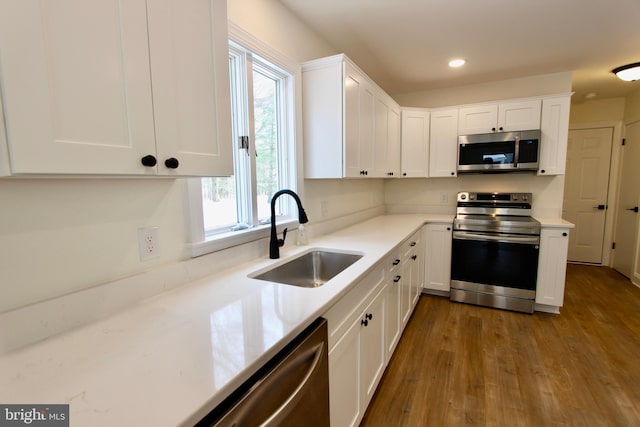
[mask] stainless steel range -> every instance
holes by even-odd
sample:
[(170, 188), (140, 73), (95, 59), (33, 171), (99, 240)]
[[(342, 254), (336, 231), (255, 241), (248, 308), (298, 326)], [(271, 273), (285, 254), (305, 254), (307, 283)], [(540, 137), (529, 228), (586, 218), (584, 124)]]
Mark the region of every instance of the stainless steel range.
[(489, 193), (459, 192), (457, 198), (457, 205), (453, 231), (450, 300), (529, 313), (534, 311), (540, 236), (540, 223), (531, 217), (532, 193)]

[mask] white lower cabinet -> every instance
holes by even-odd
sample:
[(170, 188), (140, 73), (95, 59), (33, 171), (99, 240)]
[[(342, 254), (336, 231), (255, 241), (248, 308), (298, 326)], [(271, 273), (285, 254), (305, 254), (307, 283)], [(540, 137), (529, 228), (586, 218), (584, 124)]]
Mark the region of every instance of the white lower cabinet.
[(452, 235), (452, 224), (427, 224), (425, 227), (425, 274), (423, 287), (426, 289), (444, 292), (450, 292), (450, 275), (451, 257)]
[(537, 306), (536, 310), (557, 312), (559, 308), (563, 305), (566, 272), (569, 232), (569, 228), (545, 228), (543, 227), (541, 231), (536, 296), (536, 304), (554, 307), (557, 309), (549, 310), (539, 310), (544, 307)]
[(329, 353), (330, 393), (330, 420), (332, 426), (357, 426), (363, 413), (361, 412), (360, 387), (360, 323), (355, 321)]
[(417, 282), (421, 276), (420, 252), (422, 247), (420, 244), (422, 229), (406, 240), (384, 259), (343, 297), (323, 315), (328, 320), (329, 334), (329, 365), (330, 417), (332, 426), (357, 426), (361, 420), (400, 338), (406, 321), (410, 316), (417, 300)]
[(357, 426), (360, 421), (386, 367), (386, 351), (384, 338), (385, 330), (385, 293), (386, 287), (383, 287), (372, 301), (351, 323), (347, 331), (329, 352), (330, 392), (330, 411), (331, 425), (340, 426)]

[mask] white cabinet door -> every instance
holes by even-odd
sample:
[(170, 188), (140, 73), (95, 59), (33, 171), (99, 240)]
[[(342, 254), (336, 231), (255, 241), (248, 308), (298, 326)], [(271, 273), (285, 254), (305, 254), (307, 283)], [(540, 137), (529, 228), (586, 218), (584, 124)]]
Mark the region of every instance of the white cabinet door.
[[(225, 0), (150, 0), (148, 4), (150, 49), (158, 168), (158, 174), (206, 176), (233, 175), (229, 80), (227, 21)], [(166, 167), (165, 162), (169, 159), (177, 159), (178, 168)]]
[(446, 292), (450, 291), (451, 248), (452, 244), (452, 224), (427, 224), (425, 228), (425, 273), (424, 288), (429, 289)]
[(417, 242), (413, 249), (410, 262), (412, 263), (411, 275), (412, 291), (413, 296), (412, 305), (414, 308), (418, 301), (424, 282), (424, 265), (425, 255), (422, 234), (422, 229), (419, 232), (415, 233), (411, 240), (413, 242)]
[(542, 102), (541, 132), (540, 151), (540, 158), (538, 175), (561, 175), (565, 173), (568, 138), (570, 99), (570, 95), (564, 96), (544, 98)]
[(383, 98), (376, 97), (375, 101), (375, 125), (373, 151), (373, 166), (369, 172), (369, 176), (374, 177), (387, 177), (387, 174), (390, 172), (388, 164), (388, 148), (389, 126), (389, 107)]
[(402, 109), (401, 142), (401, 175), (404, 177), (428, 177), (429, 155), (430, 112), (426, 110), (408, 109)]
[(12, 172), (18, 174), (133, 174), (156, 173), (142, 165), (139, 159), (150, 153), (155, 154), (155, 143), (148, 47), (146, 2), (141, 0), (88, 2), (81, 0), (46, 2), (24, 0), (0, 3), (0, 74), (3, 81), (3, 97)]
[(566, 270), (569, 235), (569, 229), (555, 229), (543, 228), (541, 231), (536, 297), (536, 303), (546, 305), (559, 307), (563, 305)]
[(479, 134), (484, 133), (515, 131), (538, 129), (540, 128), (541, 111), (541, 101), (538, 99), (530, 100), (496, 103), (473, 105), (460, 108), (458, 129), (459, 135)]
[(363, 407), (361, 411), (364, 412), (377, 387), (378, 383), (382, 376), (386, 363), (386, 350), (384, 338), (385, 322), (385, 293), (383, 289), (365, 310), (361, 318), (360, 339), (360, 373), (362, 400)]
[(541, 121), (541, 99), (535, 99), (533, 100), (519, 101), (500, 103), (498, 106), (497, 131), (516, 131), (540, 129)]
[(431, 112), (430, 142), (429, 157), (429, 177), (452, 177), (457, 175), (458, 119), (458, 109), (451, 109), (447, 110), (437, 110)]
[(389, 106), (388, 117), (388, 127), (387, 150), (387, 177), (391, 176), (394, 177), (400, 176), (401, 164), (401, 122), (400, 109), (395, 103)]
[(387, 284), (385, 290), (386, 296), (384, 306), (384, 323), (385, 321), (384, 338), (386, 343), (387, 351), (386, 358), (388, 362), (400, 339), (400, 334), (402, 331), (400, 327), (400, 268), (398, 267), (400, 262), (400, 253), (388, 259), (389, 269)]
[(331, 426), (357, 426), (361, 417), (360, 364), (360, 318), (348, 330), (330, 352), (329, 357), (330, 414)]
[(483, 104), (459, 108), (459, 113), (458, 134), (461, 135), (488, 133), (497, 131), (496, 127), (498, 112), (498, 104)]
[[(344, 97), (344, 127), (345, 131), (344, 140), (344, 162), (345, 166), (344, 177), (367, 177), (373, 166), (373, 145), (375, 108), (375, 94), (366, 80), (350, 63), (345, 63)], [(322, 141), (308, 141), (312, 143), (322, 143)]]

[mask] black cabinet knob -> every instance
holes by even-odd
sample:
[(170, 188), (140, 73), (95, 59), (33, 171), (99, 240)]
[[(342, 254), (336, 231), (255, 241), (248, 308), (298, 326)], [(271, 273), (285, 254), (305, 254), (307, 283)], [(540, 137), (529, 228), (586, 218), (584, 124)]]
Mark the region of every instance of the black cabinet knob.
[(502, 131), (503, 131), (503, 127), (500, 127), (499, 130)]
[(368, 325), (368, 320), (364, 319), (362, 320), (361, 321), (361, 325), (367, 327)]
[(451, 176), (454, 176), (455, 174), (455, 172), (451, 172)]
[(147, 155), (143, 157), (142, 156), (141, 161), (142, 165), (144, 165), (146, 167), (154, 167), (157, 163), (156, 157), (152, 155)]
[(165, 166), (170, 169), (177, 169), (179, 166), (179, 161), (175, 158), (171, 157), (171, 158), (165, 160)]
[(414, 261), (417, 259), (417, 255), (414, 255), (410, 258)]
[(407, 173), (403, 173), (403, 176), (407, 176)]
[(540, 170), (541, 175), (542, 174), (546, 173), (546, 170), (542, 169), (543, 170)]
[(447, 231), (451, 231), (451, 227), (447, 227), (446, 231), (447, 229)]
[(494, 131), (495, 133), (496, 129), (495, 126), (494, 128), (493, 126), (492, 131)]
[(561, 234), (565, 237), (568, 236), (568, 233), (564, 232)]
[(369, 320), (372, 320), (373, 316), (371, 313), (369, 313), (365, 315), (365, 318)]
[(392, 264), (394, 265), (394, 266), (399, 264), (400, 263), (400, 259), (395, 259)]
[(399, 275), (397, 275), (394, 279), (393, 281), (396, 283), (397, 283), (401, 280), (401, 276)]

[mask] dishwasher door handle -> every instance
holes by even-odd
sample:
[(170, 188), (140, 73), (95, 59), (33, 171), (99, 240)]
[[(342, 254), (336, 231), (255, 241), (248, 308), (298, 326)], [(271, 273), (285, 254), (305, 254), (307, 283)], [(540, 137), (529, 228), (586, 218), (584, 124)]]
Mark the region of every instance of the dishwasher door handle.
[[(282, 421), (287, 417), (291, 410), (299, 401), (312, 383), (310, 380), (317, 370), (320, 361), (326, 348), (325, 342), (321, 342), (309, 350), (297, 357), (297, 361), (290, 361), (291, 364), (297, 366), (301, 364), (313, 354), (313, 360), (305, 376), (296, 388), (285, 401), (260, 427), (273, 427), (281, 425)], [(273, 383), (277, 386), (280, 378), (289, 374), (289, 370), (285, 368), (271, 377), (266, 379), (265, 383)], [(265, 391), (268, 391), (270, 384), (265, 384)]]

